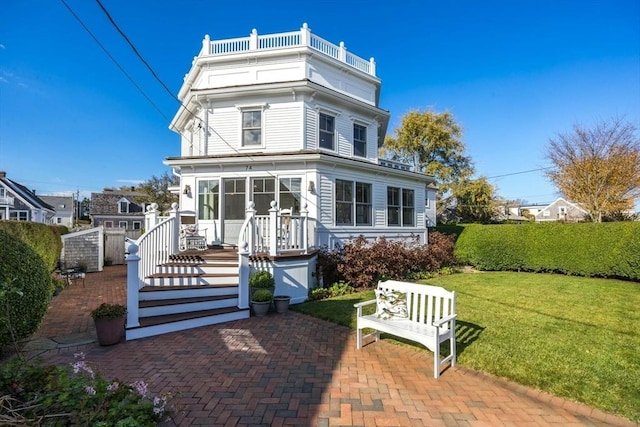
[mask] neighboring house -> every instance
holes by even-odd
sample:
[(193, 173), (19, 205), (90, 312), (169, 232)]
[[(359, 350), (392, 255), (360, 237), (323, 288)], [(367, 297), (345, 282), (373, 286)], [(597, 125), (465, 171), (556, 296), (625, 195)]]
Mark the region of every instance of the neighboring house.
[(109, 189), (105, 189), (102, 193), (91, 193), (90, 212), (91, 223), (93, 227), (103, 226), (106, 228), (121, 228), (129, 230), (139, 230), (143, 228), (144, 220), (144, 212), (147, 205), (146, 201), (148, 198), (146, 194), (132, 190), (128, 191)]
[(34, 190), (29, 190), (24, 186), (8, 178), (5, 171), (0, 171), (0, 220), (10, 220), (29, 221), (48, 224), (51, 224), (55, 214), (54, 208), (36, 195)]
[(518, 207), (520, 215), (528, 214), (533, 216), (535, 222), (548, 222), (553, 221), (576, 222), (584, 220), (587, 216), (588, 212), (577, 204), (578, 203), (568, 201), (563, 198), (559, 198), (547, 205), (536, 205), (522, 206)]
[(379, 158), (378, 153), (387, 132), (390, 113), (379, 106), (381, 81), (376, 74), (375, 61), (361, 58), (314, 35), (305, 24), (299, 31), (259, 36), (255, 30), (247, 38), (212, 41), (206, 35), (178, 94), (182, 104), (169, 127), (181, 136), (180, 156), (167, 158), (165, 162), (180, 179), (180, 211), (192, 211), (200, 228), (206, 229), (209, 242), (237, 245), (247, 206), (254, 203), (257, 215), (267, 215), (271, 200), (292, 215), (298, 215), (305, 210), (312, 225), (309, 238), (313, 246), (334, 246), (361, 235), (371, 238), (386, 236), (392, 239), (418, 237), (423, 244), (427, 239), (426, 226), (435, 224), (435, 190), (433, 177), (412, 171), (409, 166)]
[(73, 227), (75, 214), (74, 205), (74, 198), (71, 196), (40, 196), (41, 199), (54, 208), (55, 214), (52, 219), (52, 224), (66, 226), (70, 228)]

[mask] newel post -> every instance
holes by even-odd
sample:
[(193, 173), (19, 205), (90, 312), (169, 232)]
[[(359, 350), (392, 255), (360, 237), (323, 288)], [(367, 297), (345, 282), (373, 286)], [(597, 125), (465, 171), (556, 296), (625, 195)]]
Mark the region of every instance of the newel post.
[(238, 255), (239, 257), (239, 275), (238, 304), (238, 308), (243, 309), (249, 308), (249, 278), (250, 274), (249, 257), (249, 244), (246, 241), (240, 242)]
[(278, 255), (278, 231), (279, 227), (278, 220), (278, 212), (277, 203), (275, 200), (270, 203), (271, 207), (269, 210), (269, 255), (274, 256)]
[(179, 204), (175, 202), (171, 204), (171, 209), (169, 213), (169, 217), (173, 219), (171, 227), (171, 235), (169, 245), (169, 250), (171, 255), (179, 253), (179, 234), (180, 230), (179, 211)]
[(374, 76), (376, 75), (376, 63), (373, 57), (371, 57), (370, 60), (370, 68), (369, 73)]
[(207, 33), (203, 38), (202, 45), (201, 56), (207, 56), (211, 54), (211, 52), (210, 47), (211, 49), (210, 37)]
[(343, 41), (341, 41), (339, 45), (339, 60), (346, 63), (346, 56), (347, 50)]
[(139, 265), (140, 258), (138, 255), (139, 248), (136, 244), (131, 242), (128, 246), (127, 251), (128, 253), (125, 259), (127, 266), (127, 316), (126, 327), (130, 328), (139, 326)]
[(310, 34), (310, 30), (307, 23), (303, 23), (303, 24), (300, 30), (300, 44), (303, 46), (310, 46), (310, 38), (311, 40)]
[(158, 222), (158, 207), (157, 203), (152, 203), (147, 206), (145, 214), (145, 231), (147, 231), (154, 227)]
[(248, 227), (245, 232), (247, 236), (240, 236), (241, 241), (238, 243), (242, 244), (243, 240), (241, 239), (247, 239), (246, 241), (248, 248), (249, 253), (254, 253), (256, 250), (256, 245), (257, 241), (256, 230), (255, 218), (254, 218), (256, 211), (254, 202), (250, 201), (248, 206), (245, 212), (245, 220), (249, 220), (247, 222)]
[(252, 31), (250, 35), (249, 44), (249, 50), (257, 50), (258, 48), (258, 36), (257, 29), (253, 28)]
[(301, 217), (302, 239), (302, 249), (304, 254), (308, 253), (308, 215), (307, 204), (305, 204), (300, 212)]

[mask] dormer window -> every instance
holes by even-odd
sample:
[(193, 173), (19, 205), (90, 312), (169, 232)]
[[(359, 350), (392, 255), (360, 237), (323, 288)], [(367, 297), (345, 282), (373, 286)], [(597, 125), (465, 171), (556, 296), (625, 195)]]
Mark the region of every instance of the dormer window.
[(121, 213), (128, 213), (130, 212), (129, 207), (130, 209), (130, 203), (127, 199), (123, 198), (119, 200), (118, 205), (118, 212)]
[(330, 150), (335, 151), (335, 146), (334, 142), (335, 136), (335, 117), (324, 113), (319, 113), (319, 147)]

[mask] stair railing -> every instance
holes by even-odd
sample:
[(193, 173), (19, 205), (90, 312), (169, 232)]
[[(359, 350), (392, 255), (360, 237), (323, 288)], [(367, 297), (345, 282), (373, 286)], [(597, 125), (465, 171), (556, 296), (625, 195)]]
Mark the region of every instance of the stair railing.
[(127, 328), (139, 326), (138, 306), (139, 302), (139, 291), (145, 284), (145, 278), (154, 273), (157, 266), (168, 261), (171, 255), (178, 253), (179, 231), (178, 203), (173, 203), (168, 217), (163, 218), (149, 229), (138, 240), (125, 239), (127, 271)]

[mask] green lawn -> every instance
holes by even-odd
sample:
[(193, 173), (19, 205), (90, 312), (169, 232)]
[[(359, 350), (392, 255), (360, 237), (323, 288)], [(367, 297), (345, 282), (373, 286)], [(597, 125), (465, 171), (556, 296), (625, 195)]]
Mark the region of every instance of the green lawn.
[[(459, 364), (502, 377), (613, 413), (621, 415), (636, 422), (640, 420), (640, 283), (557, 275), (505, 272), (460, 273), (425, 281), (457, 292), (457, 310), (458, 314), (457, 335)], [(292, 309), (355, 328), (355, 314), (354, 303), (375, 298), (372, 290), (329, 300), (311, 302), (291, 307)]]

